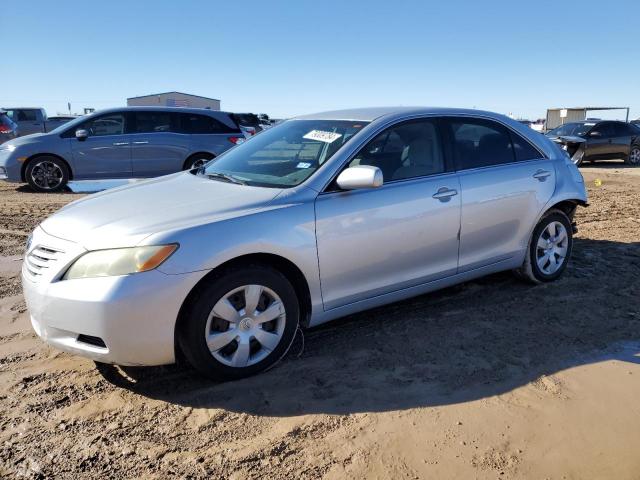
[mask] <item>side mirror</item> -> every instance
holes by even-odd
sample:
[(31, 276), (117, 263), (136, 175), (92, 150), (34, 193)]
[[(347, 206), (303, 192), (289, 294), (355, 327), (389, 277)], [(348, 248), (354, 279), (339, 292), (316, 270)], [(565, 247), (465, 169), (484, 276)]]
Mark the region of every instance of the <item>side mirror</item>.
[(84, 129), (79, 129), (75, 131), (75, 136), (79, 141), (83, 141), (87, 139), (89, 135), (88, 131)]
[(382, 172), (378, 167), (365, 165), (356, 166), (345, 169), (338, 177), (336, 181), (337, 185), (342, 189), (349, 190), (375, 188), (380, 187), (383, 183), (383, 176)]

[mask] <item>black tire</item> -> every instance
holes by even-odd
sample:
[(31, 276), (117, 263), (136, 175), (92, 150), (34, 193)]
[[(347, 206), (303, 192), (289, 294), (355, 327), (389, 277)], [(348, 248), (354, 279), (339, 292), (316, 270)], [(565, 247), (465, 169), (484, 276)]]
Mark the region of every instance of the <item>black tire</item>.
[[(229, 270), (206, 282), (191, 298), (178, 332), (179, 345), (188, 362), (203, 375), (214, 380), (231, 380), (243, 378), (256, 374), (272, 366), (286, 354), (292, 343), (299, 324), (299, 305), (295, 290), (286, 277), (276, 270), (264, 265), (249, 265), (238, 269)], [(216, 358), (207, 345), (205, 335), (209, 317), (218, 301), (235, 289), (247, 285), (261, 285), (277, 294), (283, 304), (285, 313), (283, 333), (277, 346), (258, 362), (244, 367), (236, 367), (224, 364)], [(234, 348), (233, 339), (230, 349)]]
[[(567, 215), (560, 210), (555, 209), (551, 209), (544, 214), (536, 226), (529, 241), (526, 256), (523, 265), (515, 271), (516, 275), (522, 279), (535, 284), (550, 282), (559, 278), (563, 273), (566, 268), (571, 256), (573, 243), (571, 222)], [(564, 227), (567, 235), (566, 250), (566, 254), (561, 264), (557, 270), (552, 273), (546, 273), (538, 266), (538, 254), (539, 250), (538, 243), (542, 233), (552, 222), (560, 222)]]
[(632, 145), (629, 154), (625, 160), (625, 164), (632, 166), (640, 166), (640, 143), (635, 143), (637, 144)]
[(190, 170), (194, 168), (194, 166), (199, 166), (204, 163), (205, 163), (214, 158), (214, 155), (205, 153), (198, 153), (200, 154), (195, 154), (188, 158), (184, 163), (183, 170)]
[[(25, 179), (32, 190), (43, 193), (52, 192), (57, 192), (63, 190), (66, 186), (69, 180), (70, 174), (67, 164), (59, 158), (51, 156), (40, 156), (29, 161), (25, 170)], [(51, 174), (50, 179), (45, 179), (40, 173), (46, 170)], [(47, 189), (45, 185), (51, 185)]]

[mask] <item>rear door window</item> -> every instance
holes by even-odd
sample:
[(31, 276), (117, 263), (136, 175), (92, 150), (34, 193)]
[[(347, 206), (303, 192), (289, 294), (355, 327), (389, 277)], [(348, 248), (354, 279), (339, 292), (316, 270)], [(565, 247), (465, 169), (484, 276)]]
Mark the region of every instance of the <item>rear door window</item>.
[(514, 162), (516, 158), (509, 130), (504, 126), (491, 120), (470, 118), (446, 119), (449, 126), (454, 160), (457, 170), (463, 170), (504, 164)]
[(613, 123), (612, 126), (613, 132), (615, 137), (621, 137), (633, 135), (637, 133), (633, 127), (629, 124), (623, 123)]
[(139, 111), (140, 112), (134, 112), (131, 133), (149, 133), (172, 132), (172, 116), (170, 112), (154, 111), (143, 112)]

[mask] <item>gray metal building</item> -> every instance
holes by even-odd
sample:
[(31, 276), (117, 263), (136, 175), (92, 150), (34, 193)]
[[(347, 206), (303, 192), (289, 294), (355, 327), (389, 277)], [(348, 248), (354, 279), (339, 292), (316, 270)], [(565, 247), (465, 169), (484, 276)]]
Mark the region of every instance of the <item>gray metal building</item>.
[(183, 93), (175, 92), (168, 92), (127, 98), (127, 106), (159, 106), (178, 107), (201, 108), (216, 110), (220, 110), (220, 100), (216, 99)]

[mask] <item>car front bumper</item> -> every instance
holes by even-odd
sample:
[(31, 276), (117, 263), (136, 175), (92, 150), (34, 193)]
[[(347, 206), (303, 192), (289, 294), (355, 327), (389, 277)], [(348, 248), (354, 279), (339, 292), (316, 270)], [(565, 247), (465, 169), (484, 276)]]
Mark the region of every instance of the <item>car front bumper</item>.
[(22, 165), (15, 157), (14, 152), (7, 150), (0, 150), (0, 179), (3, 180), (13, 182), (21, 182), (21, 171)]
[[(84, 250), (69, 242), (61, 249), (59, 240), (51, 242), (51, 237), (47, 239), (47, 247), (61, 250), (64, 254), (56, 261), (55, 270), (34, 277), (28, 255), (23, 264), (22, 277), (24, 295), (33, 328), (38, 336), (55, 348), (100, 362), (124, 365), (161, 365), (175, 362), (174, 341), (174, 330), (180, 307), (192, 288), (207, 272), (198, 272), (176, 275), (168, 275), (156, 270), (124, 276), (102, 277), (60, 281), (56, 279)], [(43, 236), (40, 228), (34, 234), (31, 251), (39, 246)]]

